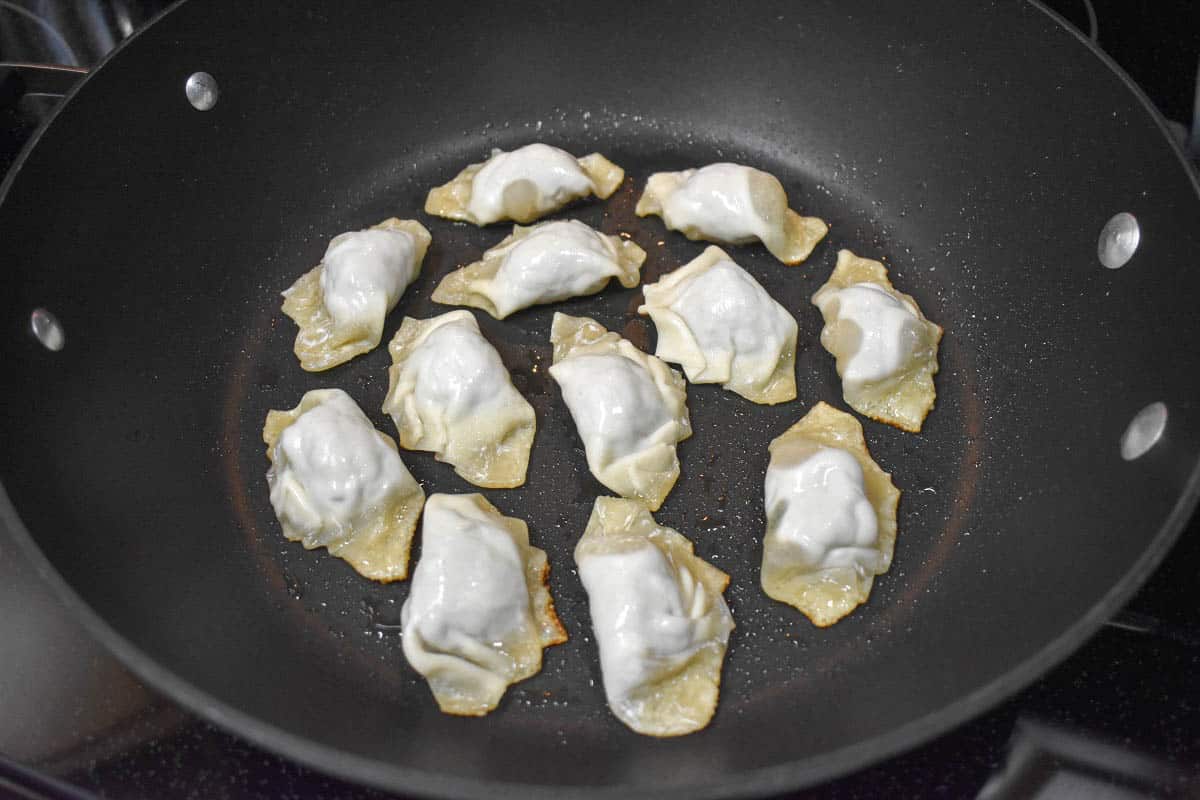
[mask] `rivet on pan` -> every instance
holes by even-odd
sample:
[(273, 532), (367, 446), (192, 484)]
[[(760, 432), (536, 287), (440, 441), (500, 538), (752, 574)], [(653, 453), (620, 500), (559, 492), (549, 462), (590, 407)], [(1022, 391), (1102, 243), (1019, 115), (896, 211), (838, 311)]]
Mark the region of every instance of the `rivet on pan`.
[(30, 321), (31, 329), (34, 335), (45, 348), (51, 351), (61, 351), (65, 345), (65, 333), (61, 324), (51, 312), (43, 308), (37, 308), (31, 314)]
[(219, 95), (219, 88), (215, 79), (211, 74), (202, 71), (191, 74), (185, 84), (185, 93), (188, 100), (195, 109), (202, 111), (208, 111), (216, 105)]
[(1112, 217), (1103, 227), (1099, 237), (1097, 250), (1099, 262), (1105, 267), (1111, 269), (1121, 268), (1132, 258), (1140, 243), (1140, 227), (1135, 217), (1127, 212), (1120, 212)]
[(1151, 449), (1161, 438), (1165, 430), (1168, 414), (1165, 404), (1161, 402), (1154, 402), (1145, 407), (1132, 419), (1120, 440), (1120, 450), (1122, 458), (1129, 461), (1139, 458)]

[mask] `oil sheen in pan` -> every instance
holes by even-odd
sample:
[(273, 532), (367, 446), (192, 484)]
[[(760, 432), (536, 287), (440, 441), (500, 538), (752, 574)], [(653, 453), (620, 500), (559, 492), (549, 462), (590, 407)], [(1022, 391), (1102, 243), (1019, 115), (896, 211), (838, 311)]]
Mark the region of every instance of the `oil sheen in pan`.
[[(267, 467), (257, 434), (267, 409), (291, 405), (307, 389), (336, 384), (350, 392), (382, 431), (395, 433), (380, 408), (387, 384), (388, 357), (384, 347), (320, 376), (304, 374), (295, 365), (275, 294), (319, 255), (328, 237), (381, 215), (420, 206), (426, 190), (494, 146), (510, 148), (536, 138), (580, 154), (599, 149), (627, 170), (627, 180), (609, 201), (577, 203), (552, 218), (577, 218), (604, 232), (629, 236), (648, 252), (642, 280), (649, 283), (691, 259), (705, 247), (632, 214), (645, 177), (652, 172), (732, 159), (774, 172), (782, 179), (794, 207), (829, 220), (832, 232), (803, 266), (785, 268), (760, 246), (731, 247), (728, 252), (798, 319), (797, 400), (774, 407), (757, 406), (714, 385), (688, 385), (694, 436), (679, 446), (683, 474), (657, 517), (694, 540), (698, 554), (733, 576), (726, 595), (738, 626), (731, 639), (717, 716), (702, 736), (714, 743), (688, 756), (738, 770), (744, 757), (718, 744), (745, 719), (779, 707), (804, 708), (820, 697), (826, 677), (874, 659), (920, 615), (920, 597), (953, 555), (984, 459), (980, 397), (985, 392), (971, 352), (958, 346), (958, 325), (938, 273), (913, 262), (905, 237), (907, 209), (888, 214), (837, 181), (850, 177), (844, 164), (825, 170), (766, 151), (708, 142), (648, 119), (616, 126), (602, 114), (562, 118), (482, 131), (446, 142), (445, 151), (415, 162), (389, 185), (375, 180), (349, 191), (332, 209), (315, 211), (310, 234), (282, 244), (262, 293), (225, 389), (223, 442), (226, 483), (249, 550), (263, 571), (263, 598), (313, 641), (327, 668), (386, 703), (399, 731), (438, 713), (427, 688), (402, 657), (397, 621), (408, 583), (379, 586), (359, 578), (335, 558), (285, 542), (272, 515), (262, 474)], [(795, 610), (764, 597), (758, 582), (767, 444), (820, 399), (842, 407), (834, 364), (817, 342), (822, 320), (808, 298), (828, 278), (840, 246), (886, 261), (896, 282), (945, 323), (938, 404), (918, 437), (864, 419), (869, 448), (903, 491), (895, 562), (889, 572), (877, 580), (869, 603), (833, 629), (818, 632)], [(496, 347), (537, 414), (538, 426), (527, 482), (520, 489), (485, 493), (502, 512), (528, 521), (532, 542), (548, 552), (555, 606), (572, 639), (547, 652), (542, 673), (513, 687), (487, 723), (493, 733), (574, 751), (625, 733), (606, 708), (586, 600), (570, 556), (597, 495), (608, 493), (588, 472), (582, 446), (546, 367), (550, 364), (549, 327), (554, 311), (591, 316), (652, 353), (654, 328), (636, 313), (642, 291), (611, 286), (601, 294), (519, 312), (503, 322), (477, 313), (483, 333)], [(437, 281), (507, 235), (505, 224), (482, 229), (430, 218), (433, 242), (421, 274), (389, 317), (384, 335), (390, 337), (404, 316), (428, 317), (448, 310), (428, 300)], [(424, 453), (405, 452), (404, 461), (429, 493), (476, 490)]]

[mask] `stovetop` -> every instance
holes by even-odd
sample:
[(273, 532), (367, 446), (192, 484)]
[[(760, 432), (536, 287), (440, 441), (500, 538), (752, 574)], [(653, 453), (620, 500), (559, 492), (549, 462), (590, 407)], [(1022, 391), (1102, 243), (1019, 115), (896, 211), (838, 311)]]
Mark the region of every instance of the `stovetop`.
[[(915, 750), (794, 797), (817, 798), (942, 797), (1132, 798), (1200, 795), (1200, 629), (1195, 610), (1200, 604), (1195, 565), (1200, 564), (1200, 516), (1196, 517), (1139, 595), (1085, 646), (1042, 679), (997, 708)], [(205, 722), (140, 682), (88, 634), (54, 595), (15, 546), (0, 531), (0, 796), (150, 798), (384, 798), (385, 794), (330, 778), (264, 751)], [(1196, 83), (1200, 41), (1200, 3), (1190, 0), (1135, 4), (1112, 0), (1084, 0), (1055, 0), (1048, 4), (1086, 33), (1097, 28), (1098, 42), (1139, 82), (1186, 141), (1200, 97)], [(165, 4), (160, 2), (0, 2), (0, 61), (51, 61), (90, 64)], [(8, 168), (25, 140), (58, 101), (52, 86), (15, 102), (0, 90), (0, 175)]]

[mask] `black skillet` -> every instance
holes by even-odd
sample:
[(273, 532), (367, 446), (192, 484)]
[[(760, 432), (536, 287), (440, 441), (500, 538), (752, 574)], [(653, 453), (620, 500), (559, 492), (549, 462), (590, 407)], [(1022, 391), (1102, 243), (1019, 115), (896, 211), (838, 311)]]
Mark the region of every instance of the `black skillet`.
[[(183, 4), (120, 50), (76, 90), (9, 178), (0, 212), (3, 396), (3, 517), (100, 638), (152, 685), (248, 739), (334, 774), (409, 793), (484, 797), (615, 793), (689, 797), (761, 793), (812, 783), (914, 745), (995, 703), (1061, 660), (1122, 603), (1166, 551), (1196, 499), (1200, 445), (1200, 202), (1195, 185), (1145, 99), (1106, 59), (1038, 6), (1020, 2), (594, 3), (247, 3), (230, 1)], [(572, 641), (548, 652), (544, 668), (483, 720), (444, 717), (401, 654), (396, 622), (408, 585), (371, 585), (337, 559), (284, 541), (268, 504), (259, 431), (267, 409), (292, 407), (307, 388), (342, 386), (386, 432), (384, 348), (322, 375), (303, 374), (289, 350), (295, 328), (280, 314), (278, 292), (318, 260), (330, 236), (393, 215), (419, 217), (435, 236), (424, 270), (387, 322), (442, 312), (428, 300), (435, 281), (505, 235), (422, 216), (424, 193), (491, 149), (538, 141), (610, 156), (629, 176), (616, 197), (566, 212), (607, 231), (628, 231), (648, 252), (647, 281), (690, 259), (702, 248), (631, 212), (649, 172), (736, 159), (777, 173), (796, 207), (829, 220), (832, 233), (803, 267), (785, 268), (756, 246), (731, 251), (800, 321), (799, 401), (760, 408), (714, 386), (688, 387), (695, 436), (681, 447), (683, 477), (657, 518), (691, 536), (701, 554), (734, 576), (727, 595), (736, 619), (717, 716), (707, 731), (671, 741), (629, 733), (606, 711), (583, 592), (569, 556), (598, 492), (556, 388), (545, 378), (551, 306), (481, 323), (538, 412), (539, 432), (526, 487), (487, 494), (504, 512), (528, 519), (534, 542), (551, 553), (553, 592)], [(945, 327), (938, 404), (919, 436), (865, 422), (870, 447), (904, 492), (895, 563), (864, 608), (824, 632), (760, 593), (758, 582), (766, 444), (819, 399), (841, 402), (832, 360), (816, 342), (821, 320), (808, 301), (843, 246), (889, 263), (894, 281)], [(594, 318), (650, 349), (654, 330), (634, 313), (640, 292), (615, 290), (560, 306)], [(1096, 237), (1115, 213), (1131, 212), (1141, 226), (1140, 248), (1121, 270), (1101, 267)], [(1140, 459), (1123, 460), (1118, 443), (1132, 418), (1151, 402), (1166, 404), (1166, 435)], [(425, 453), (404, 456), (428, 492), (473, 489)], [(50, 309), (65, 328), (65, 348), (51, 353), (28, 333), (33, 309)], [(185, 79), (203, 69), (217, 79), (217, 105), (200, 113), (185, 98)]]

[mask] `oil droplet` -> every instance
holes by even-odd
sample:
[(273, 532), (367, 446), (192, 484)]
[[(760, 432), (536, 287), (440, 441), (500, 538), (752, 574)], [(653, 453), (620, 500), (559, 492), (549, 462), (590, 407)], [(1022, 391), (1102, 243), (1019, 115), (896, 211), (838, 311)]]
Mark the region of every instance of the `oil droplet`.
[(284, 572), (283, 576), (286, 590), (289, 596), (297, 600), (302, 599), (303, 595), (303, 590), (298, 580), (293, 576)]
[(364, 598), (360, 603), (360, 609), (367, 615), (369, 628), (367, 632), (369, 634), (373, 632), (377, 638), (382, 638), (384, 633), (397, 632), (402, 629), (400, 609), (396, 608), (395, 600), (390, 598), (380, 603), (370, 598)]

